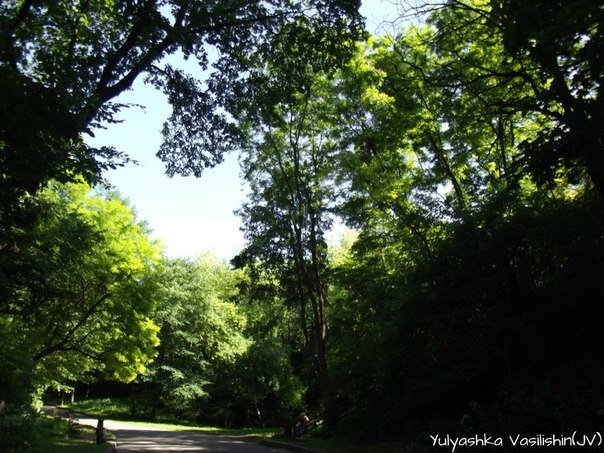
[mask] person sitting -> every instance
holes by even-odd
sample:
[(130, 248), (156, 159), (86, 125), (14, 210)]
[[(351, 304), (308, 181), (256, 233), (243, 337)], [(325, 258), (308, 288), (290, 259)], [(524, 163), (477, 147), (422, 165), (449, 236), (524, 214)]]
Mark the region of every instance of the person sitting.
[(297, 421), (294, 428), (294, 438), (299, 438), (303, 436), (311, 427), (312, 423), (306, 413), (301, 412), (298, 417)]

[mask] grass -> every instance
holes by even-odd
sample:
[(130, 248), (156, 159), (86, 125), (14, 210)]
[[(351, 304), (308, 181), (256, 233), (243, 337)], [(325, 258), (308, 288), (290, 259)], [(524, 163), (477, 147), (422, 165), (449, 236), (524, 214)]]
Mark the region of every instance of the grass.
[(281, 432), (279, 428), (254, 428), (232, 429), (214, 427), (200, 426), (173, 419), (159, 415), (157, 422), (153, 421), (141, 420), (141, 416), (132, 416), (129, 403), (119, 399), (109, 398), (85, 400), (66, 406), (71, 410), (93, 416), (108, 419), (124, 421), (143, 427), (179, 431), (193, 431), (202, 432), (207, 434), (250, 437), (260, 438), (263, 437), (271, 437)]
[(100, 399), (91, 399), (64, 406), (74, 411), (105, 418), (110, 418), (116, 420), (128, 420), (135, 419), (131, 413), (130, 405), (125, 401), (113, 398), (104, 398)]
[(182, 424), (167, 423), (143, 421), (137, 421), (127, 420), (128, 424), (130, 424), (147, 428), (154, 428), (162, 430), (201, 432), (207, 434), (234, 436), (257, 437), (271, 437), (281, 431), (280, 429), (266, 428), (248, 428), (232, 429), (215, 427), (201, 426)]
[(35, 420), (34, 431), (35, 435), (28, 451), (35, 453), (61, 453), (70, 452), (79, 453), (105, 453), (107, 450), (107, 445), (97, 445), (95, 442), (95, 432), (94, 428), (77, 425), (70, 425), (66, 420), (45, 416), (40, 416)]

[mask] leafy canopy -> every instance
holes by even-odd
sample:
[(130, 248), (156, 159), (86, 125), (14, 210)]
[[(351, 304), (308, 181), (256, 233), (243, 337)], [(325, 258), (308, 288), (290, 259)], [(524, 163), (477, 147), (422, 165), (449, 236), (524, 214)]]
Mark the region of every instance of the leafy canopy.
[[(165, 57), (175, 54), (196, 60), (202, 69), (207, 69), (210, 49), (214, 48), (218, 56), (214, 64), (223, 82), (230, 84), (246, 83), (246, 56), (248, 52), (267, 55), (274, 40), (278, 40), (284, 23), (303, 21), (313, 28), (324, 30), (322, 42), (327, 45), (329, 32), (339, 36), (359, 29), (358, 0), (278, 1), (223, 0), (211, 2), (174, 0), (110, 1), (4, 1), (0, 7), (0, 85), (3, 95), (0, 101), (0, 163), (3, 170), (0, 174), (1, 212), (3, 218), (16, 211), (21, 195), (34, 192), (52, 178), (65, 181), (82, 174), (89, 183), (99, 178), (103, 170), (125, 162), (125, 156), (114, 149), (89, 147), (82, 139), (82, 133), (91, 134), (93, 129), (118, 120), (117, 113), (125, 106), (118, 101), (119, 95), (130, 88), (141, 77), (164, 92), (173, 107), (173, 114), (164, 127), (165, 142), (159, 154), (168, 164), (168, 173), (199, 173), (206, 167), (218, 163), (237, 137), (226, 114), (229, 109), (221, 100), (221, 88), (213, 84), (206, 85), (166, 63)], [(177, 163), (178, 159), (196, 163), (183, 166)]]
[(99, 371), (109, 378), (129, 381), (142, 372), (155, 355), (158, 328), (149, 317), (154, 307), (156, 296), (155, 269), (159, 262), (159, 248), (149, 239), (147, 229), (137, 222), (133, 211), (117, 195), (109, 193), (93, 194), (86, 183), (63, 184), (54, 183), (40, 193), (36, 201), (40, 215), (33, 228), (16, 232), (21, 247), (12, 266), (3, 277), (11, 282), (1, 308), (3, 323), (15, 338), (22, 337), (34, 362), (36, 378), (41, 385), (61, 385), (90, 378), (92, 372)]

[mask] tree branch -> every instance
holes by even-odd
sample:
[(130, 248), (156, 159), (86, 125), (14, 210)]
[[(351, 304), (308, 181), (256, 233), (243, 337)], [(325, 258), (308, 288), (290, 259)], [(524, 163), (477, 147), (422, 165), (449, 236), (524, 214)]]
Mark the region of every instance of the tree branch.
[(95, 313), (98, 308), (111, 294), (107, 292), (89, 307), (87, 311), (83, 314), (81, 319), (68, 331), (58, 343), (46, 347), (35, 355), (33, 359), (35, 363), (44, 357), (63, 348), (78, 329), (85, 324), (88, 319)]

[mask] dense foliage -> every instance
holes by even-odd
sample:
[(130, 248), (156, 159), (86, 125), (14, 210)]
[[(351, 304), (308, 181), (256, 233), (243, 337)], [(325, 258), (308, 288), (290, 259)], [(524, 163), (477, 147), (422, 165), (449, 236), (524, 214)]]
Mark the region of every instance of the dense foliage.
[[(593, 2), (552, 2), (527, 5), (514, 2), (453, 1), (425, 12), (425, 21), (395, 34), (372, 38), (359, 45), (357, 54), (337, 70), (320, 66), (321, 56), (310, 52), (309, 62), (281, 60), (261, 66), (261, 92), (272, 95), (268, 108), (261, 101), (239, 124), (254, 131), (244, 150), (243, 167), (253, 192), (242, 211), (249, 247), (235, 262), (253, 272), (260, 267), (278, 282), (279, 293), (297, 313), (301, 335), (317, 320), (312, 292), (319, 287), (324, 299), (320, 315), (327, 366), (320, 405), (309, 392), (307, 402), (326, 418), (329, 427), (358, 439), (407, 438), (421, 451), (429, 444), (429, 434), (571, 432), (575, 427), (594, 431), (602, 421), (602, 396), (596, 377), (602, 371), (603, 334), (597, 326), (602, 322), (602, 192), (599, 180), (603, 153), (601, 131), (601, 9)], [(325, 232), (334, 213), (356, 230), (355, 239), (341, 251), (324, 253)], [(304, 360), (315, 370), (306, 379), (322, 374), (319, 350)], [(576, 19), (576, 13), (588, 17), (584, 23)]]
[[(431, 435), (502, 435), (598, 431), (604, 421), (604, 394), (600, 382), (604, 369), (604, 216), (602, 7), (595, 1), (451, 0), (421, 11), (423, 19), (390, 35), (360, 38), (354, 2), (204, 2), (84, 2), (73, 10), (40, 2), (10, 2), (2, 7), (0, 66), (3, 86), (19, 112), (35, 120), (27, 123), (2, 107), (2, 186), (0, 238), (0, 425), (14, 430), (11, 446), (28, 435), (32, 392), (49, 387), (63, 389), (108, 378), (126, 381), (132, 415), (232, 425), (282, 424), (289, 427), (301, 409), (324, 421), (324, 431), (360, 441), (403, 439), (409, 451), (426, 451)], [(51, 182), (95, 178), (102, 164), (98, 156), (116, 157), (114, 150), (96, 151), (82, 146), (81, 134), (98, 122), (111, 121), (120, 106), (110, 102), (140, 74), (165, 91), (175, 110), (164, 131), (166, 141), (160, 152), (171, 174), (195, 174), (220, 161), (225, 149), (238, 149), (250, 194), (240, 211), (248, 244), (229, 266), (202, 255), (195, 260), (161, 259), (145, 228), (116, 194), (91, 192), (87, 184)], [(162, 63), (161, 57), (178, 49), (205, 62), (208, 44), (220, 49), (215, 72), (204, 82)], [(329, 244), (328, 231), (338, 221), (349, 228), (340, 244)], [(44, 108), (30, 101), (41, 96)]]
[(237, 288), (242, 276), (224, 263), (218, 262), (205, 254), (194, 261), (174, 260), (167, 261), (159, 277), (161, 289), (153, 320), (160, 326), (158, 356), (154, 362), (135, 384), (132, 398), (138, 412), (153, 419), (159, 413), (184, 420), (230, 426), (261, 425), (267, 422), (279, 423), (284, 411), (293, 410), (300, 401), (302, 387), (293, 375), (282, 341), (262, 326), (254, 325), (254, 313), (248, 311), (247, 303)]
[[(358, 2), (349, 0), (309, 1), (243, 1), (223, 0), (212, 2), (173, 0), (115, 1), (4, 1), (0, 9), (0, 84), (3, 94), (0, 106), (1, 188), (0, 208), (3, 220), (19, 221), (19, 199), (24, 194), (34, 192), (50, 179), (66, 180), (81, 174), (90, 182), (100, 177), (102, 170), (121, 164), (124, 156), (114, 149), (89, 147), (82, 138), (82, 133), (92, 133), (93, 128), (118, 121), (117, 113), (125, 106), (116, 99), (140, 77), (164, 92), (173, 108), (173, 115), (167, 120), (164, 131), (165, 141), (159, 154), (169, 162), (169, 172), (184, 171), (199, 174), (205, 167), (215, 165), (236, 138), (225, 115), (218, 110), (220, 91), (208, 88), (184, 72), (171, 66), (165, 57), (178, 53), (181, 57), (195, 59), (203, 69), (208, 69), (210, 48), (219, 56), (213, 63), (223, 80), (245, 80), (228, 68), (242, 67), (243, 49), (261, 54), (271, 48), (272, 41), (279, 38), (279, 30), (284, 24), (302, 21), (322, 33), (346, 34), (359, 31)], [(179, 154), (197, 157), (195, 168), (180, 166), (168, 156)]]
[(155, 301), (156, 285), (154, 275), (159, 259), (159, 249), (149, 239), (145, 227), (137, 222), (133, 211), (115, 194), (105, 193), (93, 194), (86, 183), (74, 183), (63, 185), (54, 183), (39, 193), (34, 202), (37, 210), (36, 221), (27, 230), (15, 228), (11, 235), (18, 240), (19, 249), (2, 275), (3, 298), (0, 308), (0, 320), (3, 341), (1, 346), (2, 386), (0, 397), (2, 404), (2, 423), (19, 423), (10, 421), (11, 414), (26, 413), (33, 396), (47, 388), (65, 389), (80, 381), (89, 381), (99, 375), (123, 381), (131, 381), (156, 355), (157, 327), (150, 318)]

